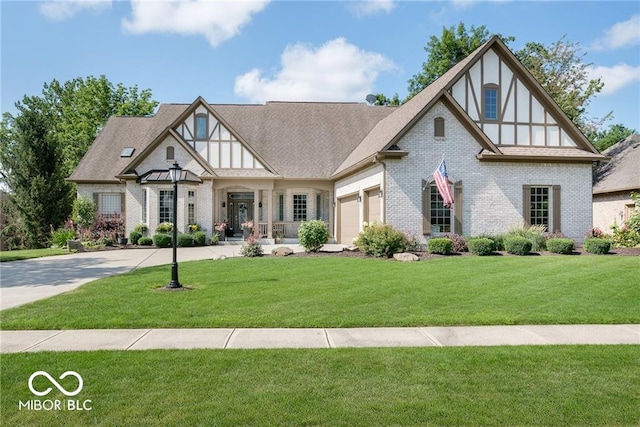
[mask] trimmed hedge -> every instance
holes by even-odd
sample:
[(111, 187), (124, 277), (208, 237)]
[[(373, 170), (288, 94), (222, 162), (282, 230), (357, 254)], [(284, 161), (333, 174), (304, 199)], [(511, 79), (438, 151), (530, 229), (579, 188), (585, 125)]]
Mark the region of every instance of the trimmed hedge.
[(504, 240), (504, 246), (506, 251), (511, 254), (518, 255), (526, 255), (530, 253), (533, 245), (531, 241), (525, 237), (517, 236), (512, 237), (506, 237)]
[(190, 234), (178, 233), (177, 240), (177, 246), (180, 247), (190, 247), (195, 245), (193, 244), (195, 244), (193, 235)]
[(142, 237), (138, 240), (138, 244), (142, 246), (149, 246), (153, 245), (153, 239), (149, 237)]
[(394, 253), (402, 252), (406, 250), (407, 243), (406, 238), (403, 232), (394, 229), (390, 224), (378, 223), (375, 221), (369, 224), (365, 224), (364, 229), (358, 235), (354, 241), (355, 246), (362, 252), (367, 255), (371, 255), (377, 257), (392, 257)]
[(129, 238), (131, 244), (136, 245), (139, 243), (139, 240), (142, 236), (143, 235), (139, 232), (134, 230), (130, 233)]
[(193, 237), (194, 243), (197, 246), (205, 246), (206, 244), (206, 232), (202, 231), (197, 231), (193, 233)]
[(324, 221), (320, 220), (314, 220), (301, 223), (298, 232), (298, 237), (300, 245), (304, 248), (306, 252), (318, 252), (329, 239), (329, 231)]
[(427, 241), (427, 248), (430, 253), (438, 254), (447, 255), (451, 254), (453, 247), (453, 243), (451, 239), (447, 238), (433, 238)]
[(161, 248), (170, 247), (172, 246), (172, 236), (168, 234), (162, 233), (158, 233), (153, 235), (153, 241), (154, 245)]
[(584, 248), (586, 252), (594, 254), (602, 255), (608, 253), (611, 247), (611, 242), (607, 239), (598, 238), (592, 237), (593, 238), (588, 238), (584, 240)]
[(484, 237), (480, 237), (478, 238), (472, 238), (468, 240), (467, 245), (470, 252), (475, 255), (483, 256), (490, 255), (494, 252), (495, 248), (495, 243), (492, 239)]
[(566, 238), (551, 238), (546, 241), (546, 246), (548, 251), (554, 253), (567, 255), (572, 253), (574, 248), (574, 244), (573, 240)]

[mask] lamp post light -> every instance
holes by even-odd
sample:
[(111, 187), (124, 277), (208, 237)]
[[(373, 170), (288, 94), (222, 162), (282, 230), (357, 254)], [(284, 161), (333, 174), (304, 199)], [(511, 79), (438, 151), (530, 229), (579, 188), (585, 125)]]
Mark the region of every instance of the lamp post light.
[(170, 283), (167, 286), (167, 288), (174, 289), (180, 288), (183, 286), (179, 283), (178, 276), (177, 251), (177, 197), (178, 183), (181, 177), (182, 168), (175, 162), (169, 170), (170, 177), (173, 184), (173, 216), (172, 239), (173, 260), (172, 261), (172, 274)]

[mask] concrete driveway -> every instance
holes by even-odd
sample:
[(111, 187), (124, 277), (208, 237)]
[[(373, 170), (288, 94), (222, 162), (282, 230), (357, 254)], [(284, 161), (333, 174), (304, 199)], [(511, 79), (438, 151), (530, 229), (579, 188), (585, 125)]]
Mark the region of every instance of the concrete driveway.
[[(168, 264), (172, 262), (172, 248), (137, 248), (135, 249), (117, 249), (92, 252), (88, 252), (18, 261), (0, 263), (0, 310), (6, 309), (49, 297), (75, 289), (85, 283), (101, 278), (130, 271), (137, 268)], [(188, 248), (178, 248), (177, 257), (179, 262), (195, 260), (213, 259), (222, 256), (229, 257), (240, 256), (241, 245), (220, 245)], [(302, 252), (303, 248), (298, 245), (279, 245), (289, 247), (296, 252)], [(342, 250), (342, 245), (326, 245), (326, 250)], [(263, 245), (264, 252), (269, 253), (276, 245)]]

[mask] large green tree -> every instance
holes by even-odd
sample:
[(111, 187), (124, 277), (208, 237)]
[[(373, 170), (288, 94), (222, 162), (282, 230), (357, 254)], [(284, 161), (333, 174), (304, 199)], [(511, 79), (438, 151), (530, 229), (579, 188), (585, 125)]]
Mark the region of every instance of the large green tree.
[(586, 134), (586, 135), (600, 152), (625, 139), (629, 136), (635, 133), (635, 129), (630, 129), (622, 124), (616, 124), (611, 126), (607, 129), (603, 129), (595, 130)]
[(86, 78), (78, 78), (62, 83), (55, 80), (45, 85), (41, 96), (25, 96), (21, 102), (16, 103), (17, 115), (5, 113), (0, 124), (0, 172), (6, 186), (12, 194), (11, 200), (18, 212), (27, 235), (22, 240), (29, 246), (40, 246), (46, 242), (50, 227), (58, 228), (71, 213), (72, 201), (75, 196), (74, 188), (66, 180), (84, 155), (110, 116), (115, 115), (133, 115), (144, 116), (152, 114), (158, 103), (151, 99), (151, 91), (147, 89), (141, 91), (135, 86), (128, 88), (121, 84), (114, 85), (104, 76), (96, 77), (90, 76)]
[(55, 137), (54, 119), (49, 105), (42, 98), (25, 96), (21, 102), (15, 103), (19, 114), (14, 118), (6, 114), (0, 134), (0, 163), (2, 167), (3, 179), (12, 192), (10, 200), (22, 220), (25, 235), (23, 240), (28, 247), (43, 247), (46, 243), (46, 239), (51, 227), (57, 227), (67, 218), (70, 209), (72, 197), (71, 186), (65, 179), (66, 175), (62, 163), (62, 150)]

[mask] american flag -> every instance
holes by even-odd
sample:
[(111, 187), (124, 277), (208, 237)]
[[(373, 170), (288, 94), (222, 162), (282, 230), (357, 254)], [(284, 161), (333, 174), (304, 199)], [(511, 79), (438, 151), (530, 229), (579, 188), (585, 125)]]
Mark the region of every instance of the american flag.
[(439, 192), (443, 201), (443, 205), (450, 209), (454, 202), (454, 198), (452, 193), (450, 187), (448, 179), (446, 166), (444, 160), (442, 161), (436, 170), (433, 175), (435, 180), (436, 185)]

